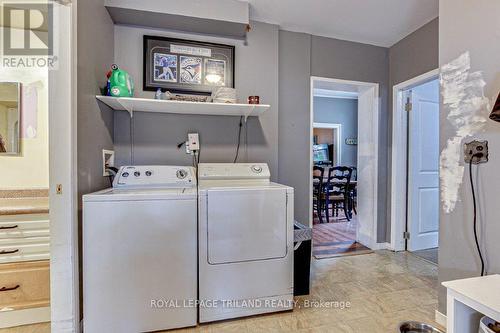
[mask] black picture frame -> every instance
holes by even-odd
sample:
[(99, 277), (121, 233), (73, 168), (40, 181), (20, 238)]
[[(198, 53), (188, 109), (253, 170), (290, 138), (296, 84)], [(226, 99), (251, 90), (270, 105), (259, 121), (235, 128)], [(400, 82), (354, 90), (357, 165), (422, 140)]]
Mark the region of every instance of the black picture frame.
[(219, 87), (227, 87), (234, 88), (235, 76), (235, 45), (228, 45), (165, 37), (143, 35), (143, 91), (156, 91), (159, 87), (164, 91), (169, 91), (175, 93), (185, 93), (207, 95), (211, 94), (213, 89)]

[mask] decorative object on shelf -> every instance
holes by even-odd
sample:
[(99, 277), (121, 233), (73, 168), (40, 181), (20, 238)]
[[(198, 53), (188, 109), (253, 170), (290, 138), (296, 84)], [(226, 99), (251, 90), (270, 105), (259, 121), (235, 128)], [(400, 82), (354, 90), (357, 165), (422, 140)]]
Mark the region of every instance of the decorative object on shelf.
[(107, 88), (107, 95), (115, 97), (133, 97), (134, 91), (134, 86), (133, 81), (130, 75), (125, 71), (121, 69), (115, 64), (113, 64), (110, 71), (107, 74), (108, 81)]
[(143, 89), (153, 91), (161, 88), (174, 92), (205, 94), (210, 94), (217, 87), (223, 87), (234, 88), (234, 67), (235, 47), (231, 45), (218, 44), (162, 37), (144, 36), (143, 63)]
[(161, 89), (162, 88), (158, 88), (155, 94), (155, 99), (160, 100), (164, 99), (163, 98), (163, 93)]
[(191, 95), (173, 94), (167, 91), (165, 94), (165, 99), (175, 101), (180, 101), (199, 102), (210, 102), (210, 96), (195, 95)]
[(357, 142), (357, 138), (346, 138), (345, 141), (346, 145), (355, 145), (359, 144)]
[(260, 97), (258, 96), (249, 96), (248, 99), (248, 104), (260, 104)]
[(220, 88), (215, 88), (212, 93), (212, 102), (217, 103), (237, 103), (236, 91), (237, 90), (233, 88), (219, 87)]

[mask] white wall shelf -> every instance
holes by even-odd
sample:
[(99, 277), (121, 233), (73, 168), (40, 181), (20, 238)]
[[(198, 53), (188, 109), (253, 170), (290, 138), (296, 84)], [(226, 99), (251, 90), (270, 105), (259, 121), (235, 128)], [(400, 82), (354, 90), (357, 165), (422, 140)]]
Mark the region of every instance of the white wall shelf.
[(170, 113), (180, 114), (203, 115), (236, 116), (244, 116), (246, 118), (250, 116), (259, 116), (269, 109), (271, 105), (257, 104), (242, 104), (220, 103), (193, 102), (181, 101), (161, 100), (138, 98), (121, 97), (121, 98), (106, 96), (96, 96), (96, 99), (102, 102), (114, 110), (121, 111), (127, 111), (132, 118), (134, 112)]

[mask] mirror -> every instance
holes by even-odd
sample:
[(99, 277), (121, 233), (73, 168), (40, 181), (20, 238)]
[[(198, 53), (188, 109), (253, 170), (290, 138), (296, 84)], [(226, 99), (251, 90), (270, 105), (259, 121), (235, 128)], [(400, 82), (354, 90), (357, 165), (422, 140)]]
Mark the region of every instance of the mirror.
[(0, 82), (0, 155), (16, 155), (20, 153), (20, 83), (6, 82)]

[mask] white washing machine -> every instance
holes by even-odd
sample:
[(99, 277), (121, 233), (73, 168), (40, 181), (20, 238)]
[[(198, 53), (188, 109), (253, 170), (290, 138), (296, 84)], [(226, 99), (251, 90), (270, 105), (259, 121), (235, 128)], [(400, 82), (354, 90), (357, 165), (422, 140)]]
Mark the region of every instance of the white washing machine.
[(199, 322), (206, 322), (293, 309), (293, 188), (271, 182), (268, 164), (222, 164), (200, 163), (198, 167), (199, 233)]
[(195, 169), (190, 167), (164, 166), (128, 166), (120, 168), (112, 188), (83, 196), (83, 297), (84, 331), (91, 333), (109, 332), (132, 333), (154, 331), (191, 326), (195, 326), (197, 322), (197, 309), (194, 303), (197, 299), (197, 198)]

